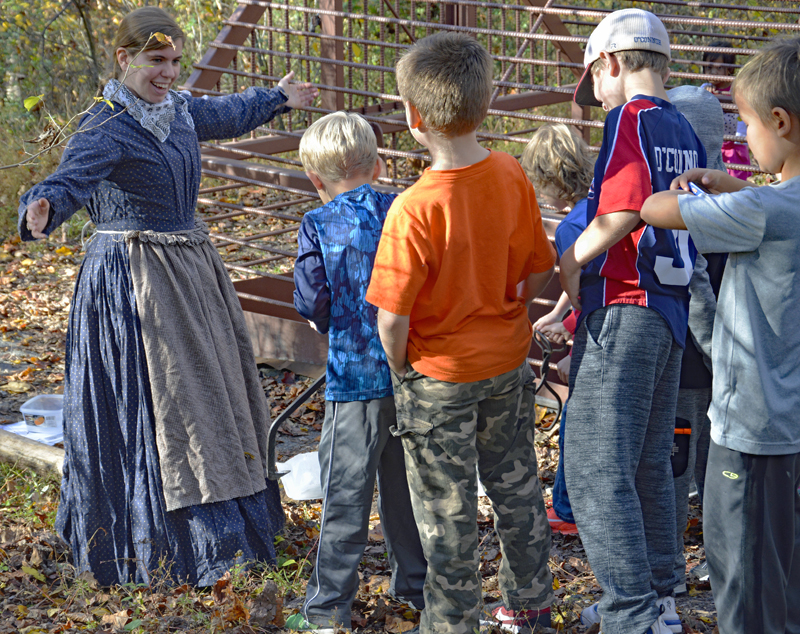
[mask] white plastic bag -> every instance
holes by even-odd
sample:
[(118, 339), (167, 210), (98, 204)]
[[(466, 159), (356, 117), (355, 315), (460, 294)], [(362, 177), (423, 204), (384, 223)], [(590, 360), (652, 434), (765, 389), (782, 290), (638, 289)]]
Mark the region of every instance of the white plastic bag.
[(323, 497), (320, 480), (320, 469), (317, 451), (294, 456), (285, 463), (276, 463), (277, 471), (286, 471), (290, 472), (281, 477), (281, 482), (288, 497), (297, 501), (319, 499)]

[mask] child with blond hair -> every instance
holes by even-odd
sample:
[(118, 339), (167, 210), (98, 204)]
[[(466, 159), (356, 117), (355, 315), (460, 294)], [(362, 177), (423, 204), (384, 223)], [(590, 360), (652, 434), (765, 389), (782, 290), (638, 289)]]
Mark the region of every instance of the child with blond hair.
[[(747, 129), (747, 142), (762, 171), (781, 175), (779, 184), (756, 187), (719, 170), (691, 169), (672, 182), (673, 191), (651, 195), (641, 209), (641, 218), (653, 226), (689, 231), (700, 252), (730, 252), (720, 290), (712, 342), (713, 386), (710, 411), (711, 435), (704, 494), (704, 541), (720, 633), (800, 632), (800, 454), (800, 426), (796, 423), (800, 404), (800, 333), (796, 326), (800, 287), (795, 280), (800, 266), (800, 219), (796, 210), (800, 191), (800, 37), (776, 41), (752, 57), (734, 80), (733, 95)], [(698, 182), (715, 195), (685, 195)]]
[(428, 563), (424, 608), (420, 623), (421, 633), (467, 634), (479, 630), (482, 599), (477, 518), (477, 472), (495, 511), (495, 527), (504, 554), (497, 577), (503, 600), (488, 610), (485, 620), (510, 631), (536, 624), (549, 626), (553, 579), (548, 567), (550, 542), (534, 447), (532, 372), (526, 360), (532, 333), (526, 308), (552, 277), (555, 257), (543, 227), (533, 187), (514, 157), (481, 147), (476, 133), (488, 111), (492, 90), (492, 57), (474, 38), (462, 33), (441, 32), (416, 42), (397, 63), (397, 80), (412, 135), (431, 152), (432, 163), (416, 183), (397, 198), (388, 215), (366, 299), (379, 307), (379, 330), (392, 373), (398, 417), (394, 433), (403, 439), (413, 506)]
[(395, 195), (376, 192), (370, 185), (381, 171), (375, 134), (367, 121), (357, 113), (335, 112), (319, 119), (305, 131), (298, 150), (305, 170), (325, 205), (304, 215), (298, 235), (299, 247), (294, 273), (296, 288), (294, 299), (296, 309), (320, 332), (329, 334), (325, 417), (319, 447), (323, 502), (315, 567), (308, 584), (302, 613), (289, 618), (288, 629), (316, 631), (320, 634), (333, 634), (335, 625), (351, 626), (351, 605), (359, 586), (358, 568), (366, 543), (376, 475), (379, 489), (378, 508), (392, 572), (390, 595), (419, 609), (424, 605), (422, 589), (427, 569), (411, 507), (401, 442), (389, 432), (395, 424), (395, 411), (389, 367), (378, 337), (376, 309), (364, 300), (385, 218)]
[[(572, 127), (558, 123), (545, 125), (538, 129), (523, 152), (520, 161), (523, 168), (534, 186), (539, 200), (566, 214), (557, 227), (555, 237), (556, 249), (559, 256), (570, 247), (587, 226), (587, 198), (591, 185), (594, 161), (585, 142)], [(577, 529), (568, 496), (564, 475), (564, 438), (567, 410), (566, 402), (560, 419), (559, 442), (559, 462), (553, 487), (552, 506), (546, 513), (552, 531), (564, 534), (577, 534)], [(574, 313), (562, 322), (564, 315), (572, 308), (567, 294), (562, 293), (553, 309), (534, 323), (534, 329), (540, 331), (557, 344), (572, 338), (576, 321)], [(567, 384), (571, 359), (571, 354), (558, 361), (557, 368), (559, 377)]]

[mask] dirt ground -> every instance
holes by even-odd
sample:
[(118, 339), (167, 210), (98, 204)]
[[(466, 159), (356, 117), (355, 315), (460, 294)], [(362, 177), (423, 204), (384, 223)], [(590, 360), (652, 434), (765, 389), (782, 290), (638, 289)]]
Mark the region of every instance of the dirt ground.
[[(64, 366), (63, 358), (69, 299), (81, 256), (78, 247), (48, 243), (35, 252), (11, 238), (0, 245), (0, 426), (20, 420), (19, 406), (35, 394), (63, 392)], [(38, 631), (66, 632), (68, 619), (58, 603), (47, 611), (21, 591), (12, 593), (11, 588), (37, 582), (29, 576), (33, 557), (38, 563), (47, 551), (67, 562), (70, 554), (51, 545), (57, 541), (46, 517), (39, 528), (22, 525), (15, 511), (2, 502), (0, 515), (0, 632), (35, 632), (32, 625), (44, 619), (55, 625)], [(388, 564), (377, 514), (372, 514), (369, 540), (361, 567), (362, 586), (354, 606), (354, 629), (361, 632), (404, 632), (413, 626), (418, 617), (410, 608), (393, 603), (386, 594), (388, 586)], [(550, 560), (556, 597), (553, 609), (554, 625), (562, 632), (584, 633), (578, 621), (580, 610), (596, 601), (601, 594), (578, 536), (553, 535)], [(324, 401), (320, 392), (290, 418), (279, 434), (276, 454), (279, 461), (317, 449), (324, 411)], [(285, 499), (287, 521), (282, 547), (283, 566), (289, 557), (313, 559), (320, 501), (297, 502)], [(486, 604), (499, 600), (497, 570), (501, 556), (487, 498), (481, 498), (479, 519), (482, 582)], [(676, 598), (686, 633), (715, 631), (716, 615), (709, 584), (691, 583), (687, 593)], [(312, 381), (307, 377), (265, 365), (259, 368), (274, 418)], [(536, 435), (539, 473), (546, 499), (553, 482), (558, 459), (557, 438), (543, 433)], [(702, 512), (694, 497), (685, 537), (688, 569), (703, 560)], [(167, 612), (147, 616), (156, 624), (151, 630), (146, 619), (129, 629), (133, 616), (126, 617), (119, 631), (206, 631), (180, 626), (185, 616)], [(309, 566), (298, 565), (293, 581), (282, 588), (283, 613), (287, 616), (300, 607)], [(280, 619), (256, 627), (251, 613), (239, 613), (238, 632), (278, 631)], [(60, 573), (65, 588), (72, 588), (78, 579), (63, 581), (63, 573), (36, 563), (43, 576)], [(9, 484), (1, 495), (13, 501), (12, 488), (19, 485)], [(551, 414), (542, 409), (539, 414), (545, 424)], [(31, 618), (31, 609), (40, 611), (39, 621)], [(235, 601), (230, 596), (220, 592), (221, 601)], [(87, 625), (78, 629), (101, 629)]]

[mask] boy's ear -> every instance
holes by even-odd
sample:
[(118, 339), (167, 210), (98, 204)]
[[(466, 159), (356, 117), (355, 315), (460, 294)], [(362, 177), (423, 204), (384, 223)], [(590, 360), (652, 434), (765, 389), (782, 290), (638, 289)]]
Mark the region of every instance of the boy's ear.
[(605, 59), (606, 66), (608, 67), (609, 73), (611, 77), (618, 77), (620, 74), (622, 69), (622, 65), (619, 59), (615, 54), (605, 51), (601, 51), (600, 56)]
[(315, 188), (319, 191), (325, 191), (325, 185), (316, 173), (307, 171), (305, 173)]
[(407, 110), (407, 116), (408, 124), (410, 128), (415, 129), (419, 128), (423, 123), (419, 112), (413, 104), (409, 102), (404, 102)]
[(776, 131), (778, 136), (786, 138), (793, 132), (793, 125), (796, 125), (791, 116), (786, 110), (780, 107), (776, 107), (772, 109), (772, 114), (777, 127)]
[(375, 164), (372, 175), (372, 180), (374, 181), (381, 177), (388, 177), (388, 171), (384, 162), (380, 157), (378, 157)]

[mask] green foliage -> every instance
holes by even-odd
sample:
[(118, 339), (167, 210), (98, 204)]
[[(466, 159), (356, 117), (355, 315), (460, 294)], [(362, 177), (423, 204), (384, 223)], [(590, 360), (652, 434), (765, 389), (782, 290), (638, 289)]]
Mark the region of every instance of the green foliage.
[(192, 62), (199, 58), (221, 28), (223, 20), (229, 17), (236, 5), (235, 0), (167, 0), (157, 3), (138, 0), (4, 0), (0, 5), (0, 108), (5, 114), (23, 118), (28, 104), (22, 105), (31, 95), (42, 95), (49, 111), (66, 118), (84, 109), (104, 78), (110, 74), (113, 62), (113, 42), (120, 19), (131, 10), (146, 4), (157, 4), (172, 13), (187, 34), (184, 50), (184, 67), (189, 68)]
[(54, 523), (60, 486), (59, 479), (54, 475), (41, 475), (34, 471), (4, 462), (0, 462), (0, 506), (3, 510), (3, 514), (9, 519), (15, 519), (23, 522), (32, 529), (46, 528), (52, 530)]

